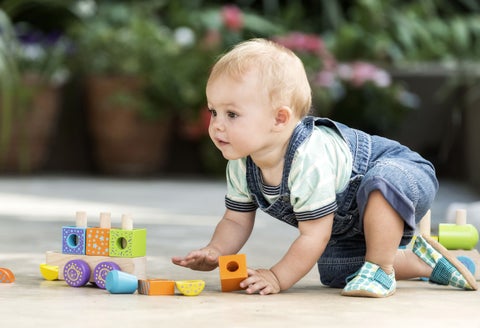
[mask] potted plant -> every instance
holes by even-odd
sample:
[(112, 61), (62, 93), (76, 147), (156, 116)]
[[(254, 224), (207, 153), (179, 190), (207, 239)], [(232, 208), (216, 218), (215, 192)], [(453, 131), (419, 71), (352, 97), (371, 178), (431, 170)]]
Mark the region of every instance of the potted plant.
[(58, 114), (60, 109), (61, 87), (68, 76), (68, 70), (65, 63), (69, 45), (68, 40), (62, 35), (45, 33), (34, 28), (26, 23), (17, 23), (14, 28), (5, 12), (0, 11), (0, 23), (2, 31), (2, 36), (0, 44), (0, 66), (1, 92), (0, 96), (2, 100), (0, 110), (1, 129), (0, 140), (0, 172), (32, 172), (42, 168), (48, 156), (49, 146), (55, 130)]
[(155, 8), (118, 3), (99, 5), (93, 15), (83, 18), (80, 23), (72, 29), (71, 34), (76, 43), (80, 68), (85, 76), (88, 121), (93, 143), (94, 158), (100, 172), (111, 174), (140, 175), (158, 173), (166, 164), (171, 122), (175, 109), (172, 98), (162, 86), (173, 78), (172, 64), (179, 50), (168, 28), (163, 25), (155, 14)]

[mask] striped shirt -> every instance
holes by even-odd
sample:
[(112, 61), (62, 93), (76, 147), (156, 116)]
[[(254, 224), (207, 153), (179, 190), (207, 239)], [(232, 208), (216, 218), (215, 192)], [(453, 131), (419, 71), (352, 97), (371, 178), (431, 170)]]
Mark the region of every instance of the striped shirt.
[[(349, 147), (339, 134), (332, 129), (325, 126), (315, 126), (312, 135), (301, 144), (296, 151), (288, 179), (288, 187), (290, 191), (290, 201), (297, 221), (316, 219), (335, 212), (337, 208), (336, 199), (336, 194), (342, 191), (347, 187), (352, 171), (352, 157)], [(257, 207), (248, 189), (246, 177), (246, 158), (229, 161), (227, 167), (227, 184), (226, 207), (232, 210), (245, 212), (256, 210)], [(270, 186), (262, 183), (261, 189), (263, 195), (270, 204), (277, 200), (279, 196), (280, 186)]]

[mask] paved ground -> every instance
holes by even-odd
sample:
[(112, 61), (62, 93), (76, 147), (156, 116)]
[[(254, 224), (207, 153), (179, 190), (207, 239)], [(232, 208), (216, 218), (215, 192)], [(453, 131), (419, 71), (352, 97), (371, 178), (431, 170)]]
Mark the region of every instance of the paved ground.
[[(479, 327), (480, 293), (460, 291), (452, 288), (435, 286), (421, 281), (399, 282), (397, 293), (388, 299), (342, 298), (337, 290), (320, 286), (317, 272), (313, 270), (288, 292), (270, 296), (246, 295), (242, 292), (220, 293), (219, 271), (201, 273), (177, 267), (170, 263), (170, 256), (183, 254), (206, 243), (223, 211), (224, 184), (220, 181), (182, 180), (122, 180), (75, 177), (48, 177), (0, 178), (0, 267), (8, 267), (17, 275), (15, 284), (0, 284), (0, 327), (133, 327), (171, 327), (242, 327), (333, 326), (338, 327), (384, 325), (389, 327), (419, 325), (446, 327), (455, 324)], [(204, 279), (208, 285), (198, 297), (174, 296), (113, 295), (94, 287), (70, 288), (62, 281), (47, 281), (42, 279), (38, 267), (45, 259), (45, 250), (59, 250), (61, 243), (61, 226), (73, 224), (75, 213), (79, 210), (87, 211), (91, 225), (98, 225), (98, 213), (105, 211), (112, 212), (113, 225), (119, 225), (121, 213), (132, 213), (136, 227), (147, 227), (148, 275), (153, 278), (184, 279)], [(295, 230), (262, 214), (258, 218), (254, 232), (249, 242), (242, 251), (247, 254), (248, 265), (252, 267), (269, 267), (280, 258), (296, 235)], [(463, 185), (442, 180), (439, 194), (432, 210), (432, 229), (434, 233), (438, 222), (445, 222), (451, 203), (469, 203), (480, 200), (480, 196), (474, 193)]]

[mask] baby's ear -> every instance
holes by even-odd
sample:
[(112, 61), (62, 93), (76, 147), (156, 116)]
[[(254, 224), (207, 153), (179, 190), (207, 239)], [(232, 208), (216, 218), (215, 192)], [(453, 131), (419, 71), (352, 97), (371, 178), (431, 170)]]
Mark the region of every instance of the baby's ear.
[(284, 126), (288, 124), (292, 118), (293, 114), (291, 108), (287, 106), (282, 106), (277, 109), (275, 115), (275, 125), (279, 127)]

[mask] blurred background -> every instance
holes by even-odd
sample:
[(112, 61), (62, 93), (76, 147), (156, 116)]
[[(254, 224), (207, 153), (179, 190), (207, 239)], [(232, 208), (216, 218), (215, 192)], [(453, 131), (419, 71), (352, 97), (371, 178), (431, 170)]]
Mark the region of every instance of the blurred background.
[(313, 114), (331, 118), (372, 133), (395, 139), (415, 150), (434, 163), (440, 178), (456, 180), (480, 190), (480, 101), (478, 97), (480, 85), (480, 0), (328, 0), (308, 1), (284, 0), (242, 1), (163, 0), (137, 1), (77, 0), (2, 0), (0, 6), (0, 174), (6, 176), (53, 174), (128, 177), (200, 177), (223, 178), (225, 162), (208, 139), (204, 89), (210, 66), (218, 56), (240, 41), (256, 37), (272, 39), (292, 49), (303, 59), (313, 88)]

